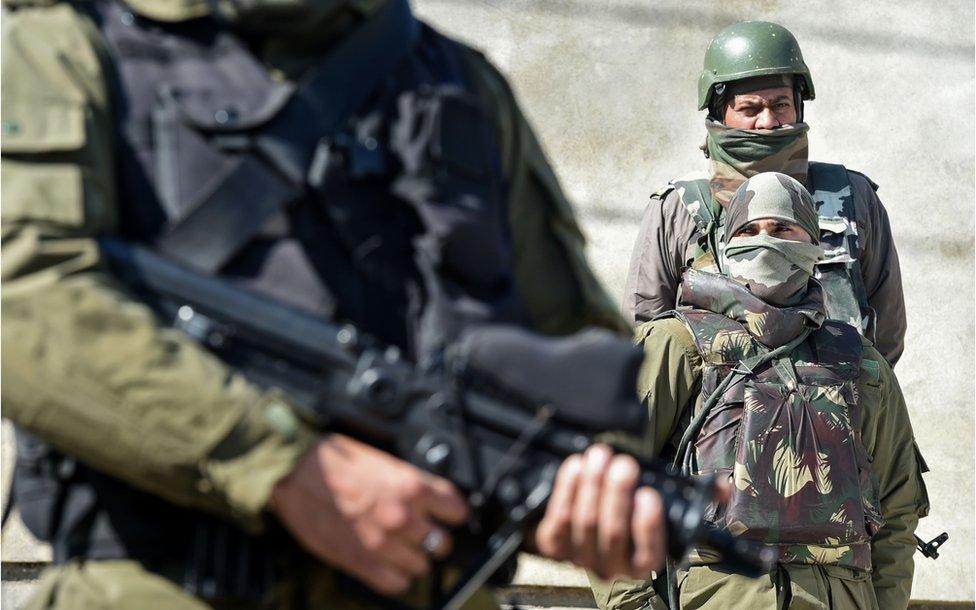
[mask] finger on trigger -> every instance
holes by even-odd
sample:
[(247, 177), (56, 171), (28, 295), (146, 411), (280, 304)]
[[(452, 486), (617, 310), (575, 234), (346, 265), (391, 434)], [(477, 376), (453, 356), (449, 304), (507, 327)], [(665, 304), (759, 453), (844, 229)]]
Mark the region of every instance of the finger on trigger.
[(470, 509), (464, 497), (455, 486), (445, 479), (431, 475), (426, 477), (428, 490), (422, 496), (419, 503), (429, 515), (442, 522), (449, 525), (461, 525), (467, 520), (470, 514)]

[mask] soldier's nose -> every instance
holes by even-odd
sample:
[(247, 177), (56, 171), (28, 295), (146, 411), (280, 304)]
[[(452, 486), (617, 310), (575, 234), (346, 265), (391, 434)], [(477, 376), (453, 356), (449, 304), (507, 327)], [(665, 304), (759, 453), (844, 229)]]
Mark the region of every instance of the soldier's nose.
[(781, 124), (770, 108), (765, 108), (757, 117), (755, 128), (758, 129), (772, 129), (781, 125)]

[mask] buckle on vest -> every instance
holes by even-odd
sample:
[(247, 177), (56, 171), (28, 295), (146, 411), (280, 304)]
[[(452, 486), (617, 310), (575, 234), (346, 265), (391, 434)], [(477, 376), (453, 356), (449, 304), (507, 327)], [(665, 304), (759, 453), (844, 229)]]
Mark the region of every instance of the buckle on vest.
[(386, 174), (387, 161), (385, 152), (376, 138), (369, 136), (355, 138), (348, 134), (340, 134), (334, 137), (323, 137), (316, 147), (307, 177), (308, 184), (317, 189), (323, 188), (337, 169), (344, 168), (347, 178), (356, 179)]
[(736, 366), (732, 370), (732, 372), (737, 373), (741, 375), (751, 375), (754, 373), (754, 369), (747, 364), (745, 360), (740, 360)]

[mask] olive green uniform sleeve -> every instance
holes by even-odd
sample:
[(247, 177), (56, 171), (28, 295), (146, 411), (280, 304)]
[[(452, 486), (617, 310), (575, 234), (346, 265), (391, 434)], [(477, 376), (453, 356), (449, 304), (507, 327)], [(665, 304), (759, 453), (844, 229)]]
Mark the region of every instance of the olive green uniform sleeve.
[(876, 312), (875, 346), (893, 367), (904, 352), (904, 339), (907, 327), (906, 313), (899, 261), (887, 212), (876, 192), (876, 186), (864, 176), (856, 172), (849, 172), (856, 208), (855, 212), (858, 226), (861, 250), (861, 271), (868, 303)]
[(182, 334), (160, 326), (149, 309), (134, 299), (102, 268), (95, 236), (114, 231), (121, 203), (114, 189), (112, 121), (101, 38), (91, 23), (64, 4), (49, 7), (20, 9), (4, 16), (2, 41), (3, 103), (2, 219), (3, 289), (2, 362), (4, 416), (63, 451), (105, 472), (173, 502), (236, 518), (244, 527), (256, 529), (274, 483), (290, 471), (316, 438), (274, 394), (262, 393)]
[(530, 321), (536, 330), (549, 334), (568, 334), (588, 325), (603, 326), (628, 334), (630, 330), (617, 311), (616, 306), (588, 265), (585, 254), (585, 238), (577, 223), (571, 206), (561, 188), (540, 144), (503, 76), (479, 52), (471, 51), (470, 56), (478, 87), (495, 113), (508, 189), (508, 210), (514, 254), (515, 282)]
[(894, 610), (907, 608), (911, 592), (914, 564), (915, 541), (913, 535), (920, 517), (928, 514), (928, 499), (921, 473), (922, 465), (915, 443), (910, 419), (900, 387), (888, 363), (874, 348), (866, 347), (858, 385), (863, 419), (862, 434), (865, 445), (873, 460), (873, 471), (879, 484), (879, 496), (881, 511), (885, 524), (872, 540), (872, 580), (879, 607)]
[(635, 341), (644, 351), (644, 360), (638, 375), (638, 396), (647, 409), (649, 419), (647, 449), (650, 455), (659, 456), (669, 444), (675, 444), (678, 430), (683, 430), (700, 398), (702, 366), (702, 359), (686, 326), (676, 318), (664, 318), (640, 325), (635, 331)]
[(675, 308), (683, 268), (687, 263), (688, 250), (698, 232), (696, 224), (681, 202), (677, 191), (671, 189), (663, 197), (656, 195), (652, 197), (644, 212), (632, 255), (623, 298), (623, 316), (635, 325), (651, 320), (654, 316)]
[[(649, 420), (646, 434), (643, 438), (607, 439), (630, 450), (650, 458), (657, 457), (670, 445), (675, 446), (680, 437), (679, 431), (686, 427), (693, 407), (699, 403), (702, 361), (691, 336), (684, 324), (675, 318), (666, 318), (639, 325), (635, 331), (635, 343), (643, 349), (644, 360), (638, 376), (638, 395), (646, 407)], [(640, 608), (664, 608), (663, 602), (655, 596), (650, 580), (617, 579), (610, 581), (601, 580), (594, 574), (588, 573), (596, 604), (603, 610), (636, 610)]]

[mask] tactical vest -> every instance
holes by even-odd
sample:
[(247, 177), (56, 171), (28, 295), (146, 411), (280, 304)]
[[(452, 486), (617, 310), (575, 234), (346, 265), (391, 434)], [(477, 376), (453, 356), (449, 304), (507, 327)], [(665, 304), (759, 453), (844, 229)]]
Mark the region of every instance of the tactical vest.
[[(862, 346), (860, 337), (849, 324), (828, 320), (788, 355), (743, 372), (741, 363), (765, 351), (742, 324), (723, 315), (699, 309), (682, 309), (675, 313), (691, 333), (704, 362), (701, 397), (710, 397), (728, 376), (740, 370), (708, 412), (681, 466), (684, 471), (694, 476), (713, 475), (729, 479), (733, 488), (730, 502), (713, 507), (707, 519), (721, 528), (779, 548), (781, 562), (838, 565), (865, 570), (871, 570), (870, 539), (883, 524), (878, 503), (878, 489), (860, 433), (861, 417), (857, 388)], [(702, 550), (698, 561), (708, 562), (708, 551)]]
[[(808, 176), (810, 191), (817, 206), (821, 233), (820, 240), (825, 249), (825, 259), (816, 265), (814, 275), (824, 287), (828, 317), (849, 324), (873, 341), (875, 325), (875, 313), (868, 303), (860, 265), (860, 247), (853, 194), (846, 168), (842, 165), (810, 162)], [(694, 220), (700, 233), (693, 252), (687, 252), (687, 258), (694, 261), (693, 267), (718, 273), (715, 252), (721, 258), (721, 245), (724, 239), (724, 214), (720, 205), (712, 199), (708, 179), (699, 175), (672, 181), (661, 196), (671, 189), (676, 190), (682, 204)]]
[[(102, 33), (111, 57), (122, 237), (151, 245), (169, 257), (317, 315), (348, 322), (422, 362), (437, 362), (437, 352), (468, 322), (523, 322), (515, 292), (501, 161), (490, 108), (484, 108), (470, 77), (464, 49), (414, 19), (405, 0), (393, 0), (339, 41), (296, 83), (275, 80), (240, 38), (209, 18), (167, 24), (139, 17), (117, 2), (90, 3), (85, 9)], [(56, 453), (36, 439), (20, 433), (15, 492), (21, 514), (32, 533), (52, 544), (56, 563), (78, 556), (93, 559), (136, 558), (147, 564), (186, 564), (183, 588), (204, 597), (259, 598), (268, 590), (274, 565), (294, 552), (284, 535), (254, 539), (230, 525), (168, 503)], [(217, 353), (233, 363), (233, 353)]]

